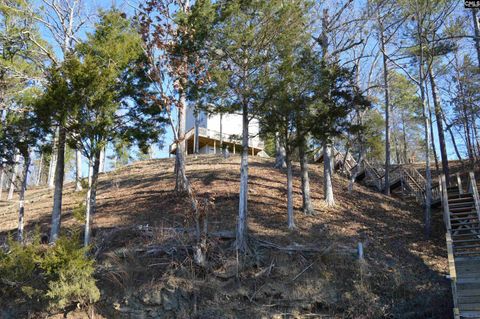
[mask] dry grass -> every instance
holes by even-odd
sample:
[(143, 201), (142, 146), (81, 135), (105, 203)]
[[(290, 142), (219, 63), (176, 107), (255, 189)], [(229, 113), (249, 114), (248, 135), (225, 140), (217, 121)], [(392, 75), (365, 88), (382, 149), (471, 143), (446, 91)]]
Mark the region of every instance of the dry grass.
[[(447, 271), (446, 251), (440, 213), (434, 212), (433, 238), (425, 241), (422, 236), (422, 209), (412, 200), (388, 197), (361, 186), (356, 186), (352, 194), (348, 194), (346, 180), (336, 175), (334, 179), (337, 206), (330, 208), (323, 204), (322, 168), (311, 163), (311, 187), (316, 216), (302, 215), (299, 171), (295, 166), (294, 203), (297, 230), (287, 230), (285, 174), (273, 168), (273, 160), (251, 157), (249, 168), (249, 231), (254, 237), (281, 245), (313, 245), (324, 248), (334, 244), (335, 250), (327, 254), (288, 253), (253, 246), (252, 251), (242, 261), (243, 269), (237, 270), (236, 256), (229, 241), (209, 240), (209, 270), (194, 268), (188, 249), (158, 256), (132, 253), (136, 248), (155, 245), (189, 246), (192, 239), (189, 234), (163, 231), (173, 227), (189, 228), (194, 226), (188, 218), (189, 205), (187, 200), (174, 194), (173, 159), (144, 161), (101, 176), (98, 195), (98, 210), (93, 223), (95, 240), (99, 249), (100, 284), (104, 287), (104, 301), (98, 306), (106, 316), (120, 317), (121, 311), (112, 312), (114, 307), (125, 307), (124, 300), (134, 300), (140, 291), (178, 289), (184, 293), (178, 302), (204, 318), (268, 318), (276, 316), (307, 318), (313, 314), (357, 318), (377, 318), (390, 315), (396, 318), (450, 318), (450, 302), (449, 283), (444, 277)], [(187, 157), (187, 173), (198, 196), (215, 198), (215, 204), (208, 213), (209, 231), (234, 230), (238, 201), (240, 157), (233, 156), (228, 159), (213, 156)], [(30, 189), (27, 195), (26, 221), (29, 228), (39, 224), (46, 231), (50, 218), (53, 192), (43, 189)], [(81, 199), (70, 184), (65, 187), (63, 224), (66, 228), (76, 224), (71, 212)], [(0, 211), (14, 217), (0, 222), (0, 230), (4, 233), (15, 228), (16, 204), (0, 202)], [(335, 253), (354, 249), (359, 241), (365, 245), (365, 264), (359, 265), (354, 256)], [(268, 275), (254, 276), (269, 266)], [(138, 231), (139, 227), (147, 225), (152, 231)], [(142, 309), (154, 306), (143, 303)]]

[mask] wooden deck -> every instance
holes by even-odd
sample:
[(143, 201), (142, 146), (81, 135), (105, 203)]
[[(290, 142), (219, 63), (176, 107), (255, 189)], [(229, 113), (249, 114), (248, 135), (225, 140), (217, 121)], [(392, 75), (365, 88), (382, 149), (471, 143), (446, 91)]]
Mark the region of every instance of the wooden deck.
[[(242, 145), (242, 141), (241, 136), (222, 133), (201, 127), (198, 127), (198, 138), (199, 150), (206, 146), (213, 148), (214, 152), (221, 152), (221, 144), (223, 143), (230, 153), (234, 154), (240, 152)], [(195, 149), (196, 138), (194, 127), (185, 134), (186, 149), (187, 154), (195, 154)], [(264, 150), (264, 142), (257, 137), (249, 139), (249, 154), (256, 155)], [(171, 143), (169, 151), (170, 154), (175, 154), (176, 150), (176, 143)]]

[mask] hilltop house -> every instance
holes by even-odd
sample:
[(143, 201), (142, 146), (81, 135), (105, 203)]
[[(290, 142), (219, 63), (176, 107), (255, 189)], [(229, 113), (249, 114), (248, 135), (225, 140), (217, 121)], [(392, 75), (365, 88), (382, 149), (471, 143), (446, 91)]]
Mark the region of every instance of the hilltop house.
[[(199, 153), (200, 154), (213, 154), (221, 152), (221, 142), (230, 152), (234, 154), (240, 152), (242, 141), (242, 116), (240, 113), (228, 114), (214, 114), (210, 115), (203, 111), (197, 112), (196, 117), (192, 106), (187, 107), (186, 122), (186, 132), (185, 137), (187, 154)], [(250, 121), (249, 128), (249, 154), (256, 155), (263, 155), (264, 143), (259, 136), (259, 121), (255, 118)], [(175, 154), (176, 148), (176, 143), (170, 144), (170, 154)]]

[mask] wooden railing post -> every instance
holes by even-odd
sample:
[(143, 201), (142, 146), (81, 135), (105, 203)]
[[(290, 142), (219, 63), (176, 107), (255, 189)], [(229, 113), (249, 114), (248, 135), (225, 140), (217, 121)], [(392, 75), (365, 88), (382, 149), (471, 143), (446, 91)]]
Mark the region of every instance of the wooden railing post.
[(470, 187), (471, 187), (477, 215), (477, 217), (480, 221), (480, 200), (476, 182), (475, 176), (472, 170), (471, 172), (469, 172), (470, 183)]
[(451, 224), (450, 219), (449, 212), (448, 195), (446, 183), (446, 179), (444, 174), (442, 174), (440, 178), (441, 178), (442, 197), (443, 211), (445, 225), (448, 232), (450, 232), (451, 228)]
[(450, 231), (447, 231), (446, 236), (447, 249), (448, 259), (448, 263), (450, 276), (452, 291), (453, 298), (454, 304), (454, 308), (458, 308), (458, 299), (456, 283), (457, 280), (455, 262), (453, 248), (453, 242), (452, 240)]
[(457, 184), (459, 192), (459, 194), (463, 194), (464, 193), (463, 190), (461, 178), (460, 173), (456, 173)]

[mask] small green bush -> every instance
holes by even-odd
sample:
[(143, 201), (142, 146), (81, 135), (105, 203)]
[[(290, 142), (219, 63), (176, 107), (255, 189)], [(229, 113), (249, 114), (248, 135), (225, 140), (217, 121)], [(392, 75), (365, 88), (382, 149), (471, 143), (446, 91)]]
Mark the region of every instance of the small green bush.
[(71, 304), (76, 304), (83, 306), (99, 301), (100, 293), (94, 280), (94, 260), (86, 255), (87, 250), (81, 246), (78, 234), (69, 238), (61, 236), (53, 246), (40, 245), (39, 235), (35, 238), (33, 242), (27, 245), (23, 245), (9, 238), (7, 241), (8, 251), (0, 251), (0, 294), (5, 295), (9, 294), (12, 298), (21, 297), (25, 300), (35, 298), (47, 302), (50, 309), (62, 309)]
[(0, 250), (0, 271), (2, 282), (12, 285), (13, 284), (21, 284), (27, 282), (33, 277), (36, 264), (40, 258), (39, 242), (38, 241), (25, 246), (15, 240), (9, 235), (7, 239), (7, 243), (8, 251), (4, 251)]
[(81, 246), (76, 235), (71, 239), (64, 237), (59, 238), (54, 246), (48, 250), (41, 262), (40, 266), (46, 276), (48, 283), (48, 290), (46, 296), (50, 299), (50, 308), (63, 308), (73, 303), (77, 303), (83, 306), (98, 301), (100, 294), (93, 277), (94, 269), (94, 260), (86, 256), (87, 250)]
[(72, 214), (75, 220), (83, 224), (84, 222), (85, 224), (86, 216), (86, 208), (84, 202), (82, 201), (78, 206), (74, 208)]
[(81, 185), (84, 191), (88, 189), (88, 178), (84, 178), (80, 180)]

